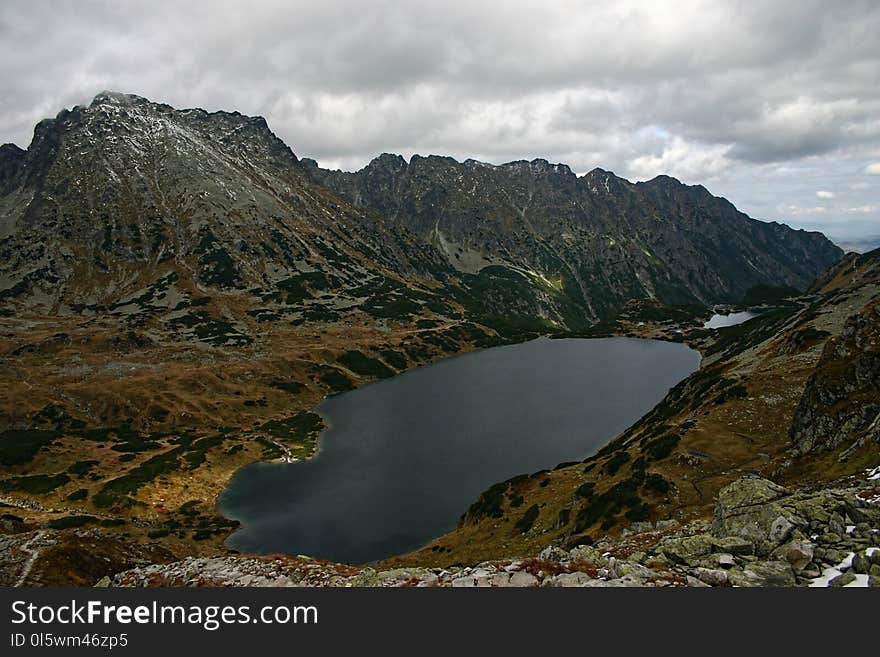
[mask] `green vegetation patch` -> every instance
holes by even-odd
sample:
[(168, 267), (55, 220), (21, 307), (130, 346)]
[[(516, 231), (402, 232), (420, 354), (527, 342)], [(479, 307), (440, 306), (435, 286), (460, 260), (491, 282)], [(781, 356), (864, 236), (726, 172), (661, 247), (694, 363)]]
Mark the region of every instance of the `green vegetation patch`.
[(276, 283), (277, 293), (273, 296), (276, 301), (290, 305), (301, 305), (304, 301), (314, 298), (318, 293), (330, 290), (341, 282), (330, 278), (321, 271), (300, 273)]
[(715, 404), (722, 404), (732, 400), (748, 398), (748, 389), (743, 385), (731, 380), (725, 380), (724, 384), (722, 384), (720, 391), (714, 401)]
[[(526, 481), (532, 476), (524, 473), (505, 481), (494, 484), (480, 495), (478, 499), (472, 504), (461, 519), (485, 517), (501, 518), (503, 515), (503, 504), (509, 490)], [(514, 501), (517, 496), (511, 493), (510, 498)]]
[(8, 466), (24, 464), (32, 460), (40, 449), (50, 444), (62, 435), (59, 431), (51, 430), (25, 429), (23, 430), (7, 430), (0, 432), (0, 465)]
[(540, 512), (538, 505), (534, 504), (528, 508), (521, 518), (514, 525), (515, 529), (520, 533), (526, 533), (531, 529), (538, 517)]
[(189, 329), (196, 338), (203, 342), (216, 346), (244, 346), (253, 342), (250, 337), (238, 331), (233, 324), (226, 320), (214, 318), (206, 311), (196, 311), (173, 319), (168, 322), (174, 330)]
[(172, 271), (164, 275), (147, 288), (143, 294), (137, 297), (121, 301), (110, 307), (114, 310), (131, 305), (137, 306), (140, 310), (149, 310), (154, 301), (159, 301), (165, 298), (167, 292), (173, 284), (180, 280), (176, 272)]
[(178, 446), (150, 458), (120, 477), (108, 481), (93, 497), (94, 504), (99, 508), (105, 508), (126, 502), (126, 496), (133, 495), (142, 487), (162, 475), (185, 469), (194, 469), (205, 461), (207, 451), (213, 447), (219, 446), (227, 438), (226, 433), (222, 432), (216, 436), (198, 437), (186, 433), (172, 441)]
[[(448, 293), (466, 308), (476, 321), (493, 329), (504, 338), (517, 341), (543, 334), (558, 332), (560, 328), (557, 324), (542, 317), (542, 308), (548, 305), (541, 300), (548, 295), (552, 300), (552, 304), (570, 330), (587, 328), (583, 298), (580, 287), (554, 255), (553, 262), (547, 262), (548, 269), (560, 268), (561, 286), (550, 285), (507, 267), (496, 265), (483, 268), (476, 274), (461, 274), (462, 286), (448, 286)], [(518, 309), (513, 314), (509, 309)]]
[(382, 319), (406, 320), (422, 312), (422, 305), (434, 298), (430, 294), (411, 288), (400, 282), (388, 277), (377, 277), (350, 291), (352, 297), (368, 297), (359, 307), (366, 313), (374, 317)]
[(182, 456), (184, 462), (190, 470), (195, 469), (205, 462), (207, 451), (213, 447), (219, 446), (225, 439), (225, 435), (218, 435), (198, 439), (192, 443), (190, 449), (184, 452)]
[(300, 442), (314, 440), (324, 427), (323, 420), (320, 415), (310, 411), (303, 411), (285, 419), (268, 421), (259, 428), (278, 440)]
[(586, 482), (578, 487), (575, 491), (576, 496), (588, 499), (594, 494), (595, 486), (595, 482)]
[(48, 521), (47, 526), (52, 529), (64, 529), (80, 527), (90, 523), (98, 522), (98, 518), (90, 515), (72, 515), (54, 519)]
[(68, 431), (86, 428), (86, 423), (69, 415), (64, 407), (53, 403), (49, 403), (33, 416), (32, 421), (33, 428), (46, 428), (46, 424), (50, 428), (64, 431)]
[(640, 299), (627, 304), (617, 317), (632, 322), (642, 321), (646, 322), (686, 324), (697, 322), (707, 315), (706, 307), (697, 304), (681, 305), (665, 305), (652, 300)]
[(288, 381), (280, 379), (275, 379), (270, 382), (271, 387), (287, 392), (293, 395), (299, 394), (305, 387), (303, 384), (296, 381)]
[(652, 473), (646, 476), (644, 484), (644, 489), (654, 494), (665, 495), (671, 490), (672, 484), (660, 474)]
[(98, 465), (98, 461), (92, 460), (87, 460), (85, 461), (79, 461), (71, 465), (67, 470), (68, 473), (81, 476), (87, 474), (94, 466)]
[(350, 350), (341, 355), (337, 359), (338, 362), (356, 374), (372, 378), (386, 378), (394, 375), (396, 373), (381, 361), (367, 356), (361, 352), (356, 350)]
[(799, 296), (801, 292), (795, 288), (788, 286), (774, 286), (766, 284), (760, 284), (752, 287), (747, 290), (740, 303), (746, 306), (777, 303), (787, 298)]
[(331, 393), (336, 393), (348, 391), (354, 389), (355, 385), (347, 375), (337, 368), (330, 366), (319, 366), (317, 369), (317, 379), (328, 388)]
[(241, 283), (241, 278), (234, 261), (227, 251), (220, 246), (210, 229), (205, 229), (202, 234), (202, 238), (195, 252), (201, 254), (198, 261), (200, 270), (199, 277), (205, 284), (216, 287), (225, 288), (237, 287)]
[(99, 508), (105, 508), (121, 502), (126, 495), (135, 494), (139, 488), (161, 475), (173, 472), (180, 467), (180, 456), (185, 451), (185, 447), (179, 446), (153, 457), (144, 462), (121, 477), (108, 481), (93, 498), (94, 504)]
[(477, 501), (472, 504), (468, 510), (467, 515), (473, 518), (484, 517), (501, 518), (503, 515), (503, 505), (505, 494), (508, 488), (507, 482), (501, 482), (493, 485), (483, 493), (480, 496)]
[(401, 352), (390, 349), (385, 349), (380, 352), (381, 357), (392, 367), (398, 370), (404, 370), (408, 367), (408, 362), (405, 356)]
[(608, 529), (614, 525), (619, 514), (623, 511), (626, 518), (632, 521), (647, 519), (648, 509), (637, 492), (645, 480), (645, 472), (639, 469), (629, 478), (614, 485), (604, 492), (590, 497), (586, 504), (580, 509), (575, 519), (574, 535), (585, 531), (600, 521), (602, 529)]
[(70, 481), (70, 477), (66, 473), (51, 475), (35, 475), (16, 477), (0, 481), (0, 489), (4, 492), (21, 492), (33, 494), (44, 494), (49, 493), (66, 484)]
[(657, 461), (667, 457), (671, 454), (673, 450), (679, 443), (682, 438), (678, 435), (673, 433), (669, 433), (652, 440), (645, 443), (644, 448), (645, 453), (652, 460)]
[(136, 453), (156, 450), (162, 447), (161, 443), (149, 440), (140, 439), (136, 439), (113, 445), (110, 449), (120, 452), (132, 452)]
[[(137, 453), (161, 449), (163, 445), (158, 441), (169, 435), (164, 433), (148, 434), (143, 434), (131, 426), (130, 422), (124, 422), (117, 427), (100, 427), (73, 432), (73, 434), (94, 442), (107, 443), (113, 443), (110, 448), (114, 451), (125, 453)], [(85, 474), (89, 469), (86, 462), (82, 462), (70, 467), (86, 468), (85, 472), (68, 471), (78, 474)], [(98, 462), (93, 462), (94, 466)]]
[(630, 456), (628, 452), (624, 451), (618, 451), (605, 463), (605, 472), (609, 475), (615, 475), (621, 467), (630, 460)]

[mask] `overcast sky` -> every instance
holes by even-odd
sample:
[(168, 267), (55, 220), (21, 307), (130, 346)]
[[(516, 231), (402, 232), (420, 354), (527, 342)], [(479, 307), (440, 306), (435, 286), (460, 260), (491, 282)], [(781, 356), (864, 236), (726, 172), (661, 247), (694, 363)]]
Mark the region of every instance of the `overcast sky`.
[(134, 93), (181, 108), (194, 106), (262, 115), (299, 156), (314, 157), (324, 167), (358, 169), (380, 152), (443, 154), (498, 163), (540, 157), (570, 165), (578, 174), (600, 166), (635, 181), (666, 173), (689, 183), (701, 183), (753, 216), (821, 230), (840, 239), (880, 234), (880, 2), (779, 1), (571, 2), (375, 2), (359, 0), (164, 2), (53, 2), (2, 0), (0, 7), (0, 141), (28, 146), (35, 123), (106, 89)]

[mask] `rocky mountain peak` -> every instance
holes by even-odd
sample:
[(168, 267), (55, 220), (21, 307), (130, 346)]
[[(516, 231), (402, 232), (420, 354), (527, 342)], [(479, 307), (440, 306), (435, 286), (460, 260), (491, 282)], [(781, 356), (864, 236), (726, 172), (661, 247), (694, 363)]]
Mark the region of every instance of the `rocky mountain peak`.
[(679, 179), (665, 174), (659, 174), (645, 183), (645, 184), (671, 187), (676, 187), (684, 184)]
[(16, 161), (21, 159), (26, 152), (15, 144), (11, 143), (8, 143), (0, 145), (0, 161)]
[(637, 187), (644, 189), (647, 193), (657, 197), (673, 198), (686, 196), (693, 199), (698, 199), (703, 202), (709, 202), (715, 200), (723, 200), (713, 196), (703, 185), (688, 185), (671, 176), (661, 174), (647, 181), (635, 183)]
[(134, 158), (141, 157), (159, 144), (183, 153), (217, 149), (214, 145), (243, 154), (270, 156), (277, 166), (297, 166), (298, 160), (292, 151), (271, 131), (264, 117), (243, 115), (238, 112), (208, 112), (200, 108), (177, 110), (166, 104), (153, 102), (140, 96), (104, 90), (95, 96), (90, 104), (63, 110), (53, 119), (46, 119), (37, 124), (29, 153), (48, 155), (61, 143), (84, 154), (97, 150), (121, 152), (126, 151)]
[(617, 176), (613, 172), (596, 167), (581, 177), (581, 180), (586, 183), (587, 188), (594, 194), (602, 192), (609, 195), (617, 194), (621, 193), (632, 184), (625, 179)]
[(273, 288), (279, 281), (292, 278), (303, 270), (342, 271), (338, 280), (347, 280), (353, 262), (367, 261), (366, 269), (413, 266), (399, 253), (383, 252), (385, 240), (395, 242), (386, 229), (363, 217), (337, 196), (315, 185), (290, 148), (273, 134), (264, 118), (223, 111), (209, 112), (199, 108), (181, 110), (134, 95), (102, 91), (88, 106), (75, 106), (39, 123), (25, 156), (11, 147), (3, 152), (4, 196), (0, 198), (0, 234), (13, 236), (3, 246), (0, 279), (7, 282), (7, 296), (53, 305), (63, 301), (79, 306), (115, 300), (132, 286), (149, 285), (175, 267), (174, 275), (196, 286), (233, 290)]
[(527, 165), (529, 173), (536, 176), (553, 175), (557, 175), (574, 178), (575, 176), (568, 165), (560, 163), (552, 163), (543, 158), (536, 158), (528, 162), (515, 162), (505, 166)]
[(384, 169), (393, 171), (397, 171), (407, 168), (407, 162), (401, 155), (388, 153), (382, 153), (382, 154), (373, 159), (366, 167)]
[(7, 182), (11, 180), (18, 170), (26, 155), (26, 151), (11, 143), (0, 145), (0, 191), (6, 186)]

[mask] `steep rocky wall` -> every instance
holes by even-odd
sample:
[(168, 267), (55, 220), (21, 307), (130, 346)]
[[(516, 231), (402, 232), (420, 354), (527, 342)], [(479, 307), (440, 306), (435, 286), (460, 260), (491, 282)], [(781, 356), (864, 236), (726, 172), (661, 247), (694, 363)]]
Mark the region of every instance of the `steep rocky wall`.
[(807, 385), (791, 426), (791, 438), (795, 448), (801, 454), (862, 446), (869, 441), (880, 443), (880, 303), (875, 303), (864, 311), (851, 317), (839, 337), (829, 340), (825, 347), (819, 364)]

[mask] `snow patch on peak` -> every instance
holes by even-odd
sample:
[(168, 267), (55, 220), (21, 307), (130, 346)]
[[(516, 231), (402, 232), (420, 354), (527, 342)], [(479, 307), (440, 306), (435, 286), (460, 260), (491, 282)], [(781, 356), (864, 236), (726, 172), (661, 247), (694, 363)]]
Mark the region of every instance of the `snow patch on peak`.
[(97, 94), (92, 101), (90, 107), (102, 105), (130, 105), (136, 102), (147, 102), (145, 98), (131, 94), (127, 94), (120, 92), (106, 90)]

